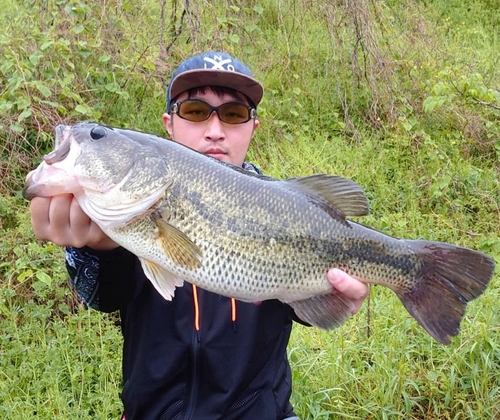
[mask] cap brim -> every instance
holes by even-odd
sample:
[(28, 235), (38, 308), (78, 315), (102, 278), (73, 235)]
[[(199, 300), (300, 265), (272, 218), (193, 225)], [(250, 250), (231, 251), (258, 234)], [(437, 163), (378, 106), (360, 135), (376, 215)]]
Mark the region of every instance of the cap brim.
[(251, 77), (243, 74), (226, 70), (202, 69), (196, 69), (183, 72), (172, 80), (170, 88), (170, 98), (174, 98), (189, 89), (205, 86), (218, 86), (231, 88), (246, 95), (252, 101), (255, 106), (259, 104), (263, 96), (263, 87), (258, 81)]

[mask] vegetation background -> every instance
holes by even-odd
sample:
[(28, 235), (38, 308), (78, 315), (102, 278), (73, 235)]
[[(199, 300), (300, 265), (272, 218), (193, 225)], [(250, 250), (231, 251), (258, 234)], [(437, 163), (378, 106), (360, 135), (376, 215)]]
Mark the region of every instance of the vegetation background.
[[(323, 172), (351, 177), (365, 188), (371, 203), (371, 215), (361, 221), (394, 236), (445, 241), (481, 250), (500, 262), (499, 160), (500, 152), (500, 5), (498, 0), (196, 0), (0, 0), (0, 232), (0, 417), (11, 419), (109, 419), (120, 417), (121, 339), (116, 315), (106, 315), (84, 309), (69, 292), (61, 248), (35, 240), (30, 227), (28, 205), (19, 195), (25, 176), (52, 147), (54, 125), (89, 120), (165, 135), (160, 118), (164, 108), (164, 89), (172, 71), (181, 60), (206, 50), (224, 50), (246, 61), (266, 88), (260, 111), (261, 124), (248, 156), (272, 176), (287, 177)], [(447, 347), (434, 342), (409, 316), (392, 292), (375, 287), (361, 313), (333, 333), (296, 326), (289, 348), (294, 378), (293, 402), (301, 419), (485, 419), (500, 418), (500, 319), (497, 303), (500, 297), (500, 286), (496, 275), (485, 295), (470, 305), (459, 336)]]

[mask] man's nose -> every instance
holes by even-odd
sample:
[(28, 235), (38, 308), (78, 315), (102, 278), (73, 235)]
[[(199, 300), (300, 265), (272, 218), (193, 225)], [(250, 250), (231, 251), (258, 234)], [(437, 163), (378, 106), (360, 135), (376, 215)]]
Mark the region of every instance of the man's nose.
[(217, 112), (213, 111), (208, 120), (205, 131), (205, 138), (209, 139), (213, 141), (223, 140), (225, 137), (225, 133), (223, 125), (219, 118)]

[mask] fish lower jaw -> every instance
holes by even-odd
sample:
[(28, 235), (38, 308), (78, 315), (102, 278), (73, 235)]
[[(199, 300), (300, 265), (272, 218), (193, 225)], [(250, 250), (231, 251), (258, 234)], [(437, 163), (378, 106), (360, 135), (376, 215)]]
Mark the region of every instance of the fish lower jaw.
[(24, 188), (22, 193), (24, 198), (31, 200), (36, 197), (51, 197), (63, 194), (70, 194), (74, 192), (74, 190), (66, 184), (56, 183), (49, 184), (27, 184)]

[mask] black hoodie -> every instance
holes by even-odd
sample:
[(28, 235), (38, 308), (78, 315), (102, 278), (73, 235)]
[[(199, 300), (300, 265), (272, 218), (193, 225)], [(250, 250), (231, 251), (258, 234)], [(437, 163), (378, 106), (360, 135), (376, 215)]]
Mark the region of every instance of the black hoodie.
[(260, 304), (239, 302), (186, 284), (176, 290), (172, 301), (164, 300), (145, 277), (138, 258), (121, 247), (112, 251), (94, 251), (87, 248), (78, 249), (67, 247), (66, 261), (72, 284), (81, 300), (88, 306), (104, 312), (120, 311), (124, 339), (123, 358), (123, 391), (121, 396), (127, 420), (186, 419), (206, 419), (243, 420), (247, 419), (280, 420), (295, 415), (289, 400), (291, 392), (291, 373), (286, 350), (295, 314), (290, 307), (276, 300), (265, 301)]
[[(195, 287), (187, 283), (176, 291), (172, 301), (165, 301), (144, 276), (139, 260), (123, 248), (105, 252), (67, 248), (67, 266), (74, 286), (85, 304), (105, 312), (120, 310), (122, 330), (124, 338), (123, 359), (123, 385), (122, 399), (127, 420), (140, 419), (256, 419), (283, 419), (294, 415), (289, 400), (291, 392), (291, 374), (286, 352), (286, 347), (290, 336), (294, 314), (290, 307), (276, 300), (265, 301), (260, 304), (239, 302)], [(80, 290), (90, 290), (87, 275), (99, 273), (90, 299)]]

